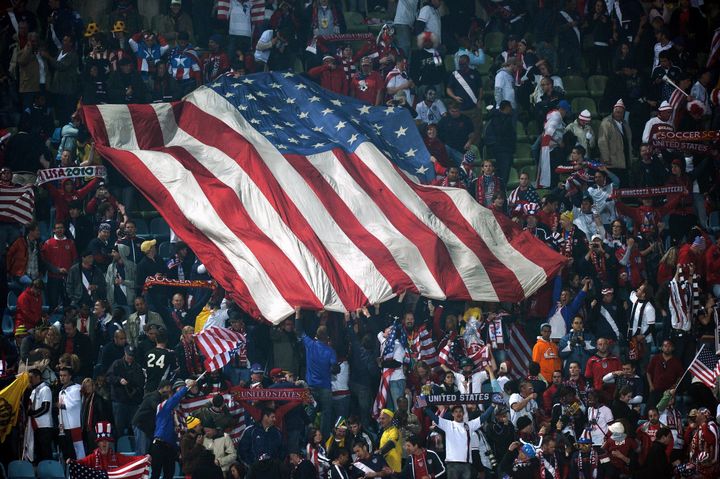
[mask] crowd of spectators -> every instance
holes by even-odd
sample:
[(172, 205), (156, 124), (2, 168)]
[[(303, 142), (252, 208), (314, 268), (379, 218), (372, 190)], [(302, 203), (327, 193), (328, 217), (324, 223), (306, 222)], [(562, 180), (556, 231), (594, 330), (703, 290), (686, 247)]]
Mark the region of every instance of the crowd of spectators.
[[(124, 453), (152, 456), (152, 479), (178, 476), (210, 478), (541, 478), (718, 477), (720, 389), (686, 370), (700, 352), (712, 371), (720, 348), (717, 301), (720, 296), (720, 142), (720, 4), (698, 0), (538, 0), (218, 0), (12, 0), (0, 18), (0, 197), (19, 186), (36, 184), (38, 170), (63, 166), (106, 166), (107, 178), (75, 178), (34, 187), (34, 221), (20, 223), (16, 216), (0, 214), (0, 256), (6, 279), (0, 286), (0, 308), (5, 311), (0, 349), (0, 387), (11, 383), (21, 369), (31, 378), (20, 421), (0, 448), (0, 460), (73, 460), (105, 470), (126, 464)], [(410, 294), (348, 314), (300, 310), (277, 326), (250, 317), (216, 288), (144, 287), (147, 279), (210, 280), (208, 269), (170, 230), (149, 230), (147, 221), (157, 215), (126, 180), (96, 152), (77, 105), (172, 102), (217, 77), (287, 69), (309, 76), (323, 87), (374, 105), (400, 105), (414, 117), (431, 157), (438, 186), (464, 188), (481, 204), (508, 217), (568, 260), (564, 270), (526, 301), (514, 304), (430, 300)], [(229, 365), (197, 380), (205, 368), (194, 334), (209, 319), (247, 337)], [(229, 393), (234, 387), (308, 390), (305, 401), (241, 401)], [(428, 395), (482, 393), (493, 399), (428, 406)], [(703, 142), (665, 142), (661, 132), (707, 133)], [(188, 402), (201, 403), (189, 417), (178, 412)], [(484, 345), (492, 352), (486, 361), (473, 359)], [(526, 357), (516, 343), (524, 334)]]

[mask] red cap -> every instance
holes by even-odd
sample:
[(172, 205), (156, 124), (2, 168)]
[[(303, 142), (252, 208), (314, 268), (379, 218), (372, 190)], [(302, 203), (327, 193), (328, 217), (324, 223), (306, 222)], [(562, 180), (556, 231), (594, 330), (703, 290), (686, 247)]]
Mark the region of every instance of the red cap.
[(283, 370), (280, 368), (274, 368), (270, 370), (270, 372), (269, 376), (275, 378), (273, 377), (283, 376)]

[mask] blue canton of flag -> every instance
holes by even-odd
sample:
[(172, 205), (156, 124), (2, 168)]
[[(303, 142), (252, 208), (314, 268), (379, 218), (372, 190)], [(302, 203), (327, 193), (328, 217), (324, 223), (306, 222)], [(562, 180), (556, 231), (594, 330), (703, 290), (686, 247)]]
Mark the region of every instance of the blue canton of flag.
[(429, 155), (410, 113), (402, 107), (373, 107), (352, 98), (339, 95), (324, 89), (309, 79), (291, 72), (272, 72), (268, 74), (248, 75), (238, 79), (228, 73), (207, 86), (226, 98), (258, 132), (270, 140), (282, 154), (314, 155), (338, 148), (352, 154), (361, 144), (368, 142), (374, 145), (389, 159), (402, 170), (423, 183), (428, 183), (434, 179), (434, 170)]

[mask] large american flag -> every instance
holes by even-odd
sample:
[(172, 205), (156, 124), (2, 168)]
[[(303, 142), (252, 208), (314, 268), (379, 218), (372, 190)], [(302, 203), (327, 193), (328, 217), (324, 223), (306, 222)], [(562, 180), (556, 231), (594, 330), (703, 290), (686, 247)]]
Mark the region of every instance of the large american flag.
[(27, 225), (33, 220), (34, 210), (34, 191), (32, 186), (0, 186), (0, 222), (12, 222)]
[(712, 349), (705, 344), (703, 344), (688, 369), (692, 375), (699, 379), (704, 384), (710, 388), (714, 387), (716, 378), (720, 375), (720, 364), (718, 361), (719, 357)]
[(238, 354), (239, 350), (245, 346), (246, 342), (245, 335), (225, 327), (213, 326), (202, 330), (200, 333), (195, 335), (198, 347), (205, 359), (204, 364), (205, 368), (210, 371), (214, 371), (220, 369), (229, 363), (233, 355)]
[[(212, 393), (208, 395), (199, 397), (185, 397), (175, 411), (177, 418), (176, 424), (178, 424), (178, 436), (181, 437), (186, 430), (186, 420), (189, 415), (193, 415), (201, 408), (211, 406), (212, 398), (218, 393)], [(221, 393), (231, 415), (236, 421), (233, 427), (227, 432), (235, 443), (238, 443), (246, 427), (245, 420), (245, 410), (233, 397), (230, 393)]]
[(485, 301), (520, 301), (537, 290), (558, 271), (565, 260), (505, 218), (483, 208), (464, 190), (419, 185), (400, 169), (424, 181), (431, 179), (432, 169), (428, 153), (410, 115), (402, 108), (368, 106), (358, 101), (326, 91), (308, 79), (289, 72), (270, 72), (240, 77), (224, 76), (173, 104), (84, 106), (84, 118), (100, 152), (150, 200), (177, 234), (187, 242), (213, 276), (246, 311), (276, 324), (295, 312), (295, 308), (346, 312), (384, 301), (405, 290), (431, 298)]
[(90, 467), (85, 466), (74, 461), (70, 461), (68, 472), (69, 479), (145, 479), (149, 478), (150, 461), (150, 456), (146, 455), (138, 458), (137, 460), (129, 463), (121, 467), (113, 468), (107, 470)]

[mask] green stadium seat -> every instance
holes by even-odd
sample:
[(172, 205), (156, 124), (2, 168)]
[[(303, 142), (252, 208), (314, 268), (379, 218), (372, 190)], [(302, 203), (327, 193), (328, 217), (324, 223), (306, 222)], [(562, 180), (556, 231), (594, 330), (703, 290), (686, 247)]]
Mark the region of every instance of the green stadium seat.
[(579, 113), (583, 110), (587, 109), (593, 117), (597, 117), (598, 113), (595, 100), (591, 98), (587, 97), (579, 97), (573, 99), (571, 103), (573, 114)]
[(570, 98), (580, 97), (584, 97), (588, 96), (588, 92), (586, 86), (585, 81), (582, 77), (573, 75), (562, 77), (565, 92), (566, 96)]
[(484, 43), (485, 47), (485, 51), (489, 53), (494, 56), (502, 52), (505, 48), (504, 41), (505, 35), (501, 32), (490, 32), (485, 35)]
[(604, 95), (605, 89), (608, 81), (608, 77), (603, 75), (593, 75), (588, 78), (587, 86), (590, 96), (594, 98), (596, 101)]
[(507, 187), (509, 189), (515, 189), (519, 184), (519, 177), (518, 172), (516, 168), (511, 168), (510, 171)]
[(344, 13), (345, 20), (348, 33), (367, 33), (369, 30), (367, 24), (364, 23), (364, 18), (362, 14), (355, 12), (349, 11)]
[(522, 166), (532, 165), (535, 163), (532, 157), (531, 150), (531, 145), (528, 143), (518, 143), (516, 149), (513, 166), (520, 168)]

